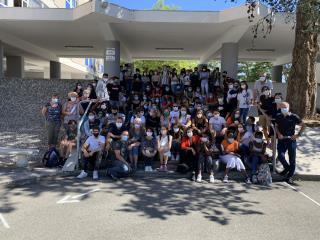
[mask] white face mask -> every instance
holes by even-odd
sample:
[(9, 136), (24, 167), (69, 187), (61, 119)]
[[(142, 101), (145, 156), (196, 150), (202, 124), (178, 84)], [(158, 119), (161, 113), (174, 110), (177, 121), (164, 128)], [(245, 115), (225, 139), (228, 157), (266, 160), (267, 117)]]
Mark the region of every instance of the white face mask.
[(105, 110), (106, 109), (106, 105), (101, 105), (101, 109)]
[(235, 116), (234, 114), (235, 118), (239, 118), (240, 116), (240, 114), (235, 114)]
[(134, 124), (135, 128), (140, 128), (140, 124), (135, 124), (135, 126)]
[(78, 99), (76, 97), (72, 97), (70, 98), (72, 102), (74, 102)]
[(240, 133), (244, 132), (244, 129), (242, 128), (238, 128), (238, 130)]
[(219, 104), (223, 104), (223, 98), (219, 98), (218, 100)]
[(255, 141), (258, 143), (262, 143), (263, 141), (263, 139), (259, 138), (255, 138)]
[(193, 137), (193, 133), (192, 132), (188, 132), (187, 135), (189, 138)]
[(174, 132), (177, 133), (179, 132), (179, 128), (174, 128)]
[(182, 116), (186, 115), (186, 111), (184, 109), (182, 112), (181, 110), (181, 115), (184, 115)]
[(261, 81), (265, 81), (266, 79), (266, 77), (260, 77), (259, 81), (260, 80)]
[(164, 135), (168, 134), (167, 133), (167, 131), (165, 130), (161, 130), (161, 134)]
[(208, 138), (204, 137), (202, 137), (201, 140), (203, 142), (207, 142), (208, 140)]
[(281, 103), (282, 101), (282, 99), (280, 98), (275, 98), (275, 103)]
[(121, 128), (122, 127), (122, 123), (117, 122), (116, 125), (117, 128)]
[(154, 134), (152, 132), (148, 132), (146, 133), (148, 137), (150, 137)]
[(95, 117), (91, 115), (87, 118), (89, 118), (89, 120), (94, 120)]
[(178, 111), (178, 107), (173, 107), (173, 109), (174, 111)]
[(228, 141), (230, 144), (234, 142), (234, 139), (232, 138), (228, 138)]
[(218, 119), (220, 115), (216, 114), (214, 116), (215, 119)]
[(233, 89), (233, 85), (229, 85), (228, 87), (229, 89)]

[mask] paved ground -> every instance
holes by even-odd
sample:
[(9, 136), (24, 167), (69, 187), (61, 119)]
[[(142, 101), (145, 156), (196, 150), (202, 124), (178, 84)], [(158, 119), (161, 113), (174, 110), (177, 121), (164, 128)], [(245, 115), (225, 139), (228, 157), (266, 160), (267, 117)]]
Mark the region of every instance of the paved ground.
[(304, 193), (300, 193), (283, 183), (275, 183), (272, 188), (268, 188), (232, 182), (226, 185), (219, 182), (213, 185), (208, 183), (198, 184), (182, 179), (170, 179), (150, 177), (141, 179), (113, 182), (107, 178), (94, 183), (91, 179), (79, 181), (69, 177), (54, 181), (47, 181), (32, 185), (27, 185), (13, 189), (5, 188), (0, 190), (0, 233), (1, 239), (36, 240), (49, 239), (113, 239), (117, 240), (152, 239), (173, 239), (177, 240), (200, 239), (244, 239), (248, 240), (253, 239), (318, 239), (320, 232), (320, 182), (298, 182), (296, 188)]

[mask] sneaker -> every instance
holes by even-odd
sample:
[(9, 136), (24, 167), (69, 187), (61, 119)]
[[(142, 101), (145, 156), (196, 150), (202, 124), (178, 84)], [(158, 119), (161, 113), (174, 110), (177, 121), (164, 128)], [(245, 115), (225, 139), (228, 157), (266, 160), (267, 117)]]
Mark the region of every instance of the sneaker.
[(148, 172), (153, 172), (153, 170), (151, 166), (148, 166)]
[(176, 159), (174, 155), (172, 153), (171, 157), (171, 161), (176, 161)]
[(99, 178), (98, 175), (98, 171), (94, 170), (96, 171), (93, 171), (93, 180), (97, 180)]
[(214, 183), (215, 180), (213, 175), (210, 175), (209, 180), (210, 183)]
[(291, 185), (294, 184), (293, 178), (291, 177), (290, 177), (286, 179), (286, 182)]
[(257, 184), (258, 182), (257, 175), (253, 175), (252, 178), (252, 182), (253, 184)]
[(89, 175), (84, 171), (82, 169), (81, 173), (76, 177), (79, 179), (85, 178)]
[(178, 161), (180, 160), (180, 156), (181, 155), (177, 154), (175, 160)]
[(158, 170), (159, 172), (163, 172), (164, 170), (164, 165), (161, 165), (159, 169)]
[(192, 175), (191, 180), (194, 181), (196, 180), (196, 177), (195, 172), (192, 172)]
[(145, 166), (145, 172), (149, 172), (149, 167), (147, 166)]
[(166, 172), (168, 171), (167, 165), (164, 165), (163, 167), (163, 171)]
[(249, 177), (247, 179), (246, 177), (245, 183), (247, 184), (251, 184), (252, 183)]
[(223, 182), (226, 183), (227, 183), (229, 182), (227, 174), (226, 176), (224, 176)]
[(197, 177), (196, 182), (201, 183), (202, 181), (202, 176), (199, 174)]

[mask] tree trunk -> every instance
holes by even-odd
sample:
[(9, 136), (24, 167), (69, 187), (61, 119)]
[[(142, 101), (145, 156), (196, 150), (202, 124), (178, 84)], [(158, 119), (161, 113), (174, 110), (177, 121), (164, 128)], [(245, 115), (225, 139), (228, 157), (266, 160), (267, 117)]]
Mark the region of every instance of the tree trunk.
[(319, 48), (317, 40), (318, 34), (306, 29), (308, 29), (315, 24), (306, 12), (310, 13), (315, 10), (314, 4), (316, 4), (317, 0), (300, 0), (298, 6), (296, 16), (295, 42), (293, 51), (292, 66), (289, 76), (287, 92), (287, 100), (290, 104), (291, 111), (298, 114), (301, 118), (310, 118), (315, 114), (317, 90), (317, 83), (315, 77), (315, 69), (316, 59)]

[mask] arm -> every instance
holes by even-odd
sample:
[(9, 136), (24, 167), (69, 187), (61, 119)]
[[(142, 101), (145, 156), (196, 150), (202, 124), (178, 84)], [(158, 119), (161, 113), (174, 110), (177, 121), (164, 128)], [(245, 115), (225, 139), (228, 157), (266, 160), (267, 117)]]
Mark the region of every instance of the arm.
[(122, 162), (127, 165), (129, 165), (123, 157), (121, 156), (120, 151), (121, 150), (114, 150), (115, 155), (117, 160), (121, 161)]
[(42, 114), (45, 118), (47, 114), (47, 107), (43, 107), (41, 111)]
[(299, 136), (300, 138), (302, 134), (305, 129), (306, 126), (304, 122), (302, 120), (300, 124), (299, 123), (300, 129), (299, 131), (298, 134), (296, 134), (290, 138), (292, 138), (292, 140), (295, 140), (299, 138)]

